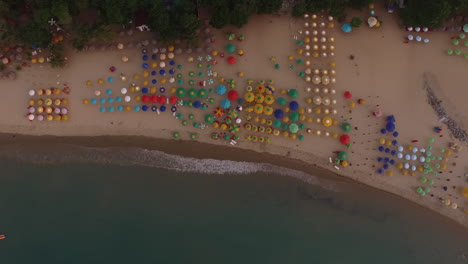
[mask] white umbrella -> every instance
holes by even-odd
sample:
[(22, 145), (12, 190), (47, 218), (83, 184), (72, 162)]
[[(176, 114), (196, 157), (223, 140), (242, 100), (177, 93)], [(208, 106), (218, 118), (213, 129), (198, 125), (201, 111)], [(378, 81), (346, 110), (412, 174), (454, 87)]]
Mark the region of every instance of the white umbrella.
[(418, 27), (417, 26), (414, 30), (417, 32), (420, 32), (422, 30)]
[(100, 96), (101, 92), (97, 90), (96, 89), (95, 94), (96, 96)]
[(28, 93), (29, 95), (30, 96), (34, 96), (36, 92), (34, 91), (36, 90), (31, 89), (31, 91), (30, 89)]
[(427, 38), (426, 38), (422, 41), (427, 44), (428, 42), (429, 44), (429, 39)]
[(239, 125), (242, 121), (242, 119), (238, 118), (236, 120), (237, 125), (238, 123)]
[(158, 48), (154, 48), (153, 47), (152, 52), (156, 54), (157, 52), (158, 54), (159, 49)]
[(320, 76), (316, 75), (314, 76), (313, 76), (312, 81), (314, 84), (318, 84), (322, 81), (321, 80)]
[(54, 111), (56, 114), (60, 114), (61, 113), (61, 109), (59, 108), (55, 108)]
[(127, 96), (124, 97), (124, 101), (126, 102), (130, 102), (131, 101), (131, 97), (127, 95)]
[(165, 60), (166, 58), (166, 54), (160, 54), (160, 58), (161, 60)]
[(62, 108), (61, 110), (61, 114), (67, 114), (68, 113), (68, 109), (66, 108)]
[(33, 121), (35, 118), (36, 117), (32, 114), (29, 114), (28, 117), (29, 121)]
[(407, 39), (411, 41), (414, 39), (413, 35), (408, 35)]
[(169, 59), (173, 59), (174, 57), (174, 53), (170, 52), (170, 54), (169, 52), (167, 56)]
[(126, 94), (127, 93), (127, 89), (126, 88), (122, 88), (121, 91), (122, 94)]
[(164, 68), (166, 66), (165, 62), (160, 62), (160, 65), (158, 65), (162, 68)]
[(172, 76), (169, 80), (169, 83), (174, 83), (175, 82), (175, 78), (173, 77)]
[(161, 48), (160, 51), (162, 53), (164, 53), (168, 50), (165, 48)]
[(419, 42), (422, 40), (421, 36), (416, 36), (416, 41)]
[(34, 107), (30, 106), (28, 109), (30, 114), (31, 112), (31, 114), (34, 113), (35, 113), (36, 109)]
[(377, 23), (377, 19), (375, 17), (371, 16), (372, 17), (369, 17), (367, 22), (368, 22), (369, 27), (374, 27)]
[(38, 115), (37, 118), (39, 121), (43, 121), (44, 117), (43, 115)]

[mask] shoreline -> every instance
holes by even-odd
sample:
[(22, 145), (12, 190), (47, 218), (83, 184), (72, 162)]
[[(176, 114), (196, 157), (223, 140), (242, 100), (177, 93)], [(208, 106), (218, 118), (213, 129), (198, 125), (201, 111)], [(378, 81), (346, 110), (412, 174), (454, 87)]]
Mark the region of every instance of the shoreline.
[[(398, 202), (412, 202), (408, 205), (417, 207), (437, 215), (441, 220), (447, 223), (458, 223), (454, 226), (467, 231), (468, 223), (464, 222), (462, 218), (452, 217), (448, 214), (444, 214), (435, 208), (434, 204), (415, 201), (404, 194), (399, 193), (395, 193), (377, 186), (372, 185), (362, 180), (354, 179), (344, 174), (341, 174), (316, 164), (312, 164), (300, 159), (278, 155), (272, 153), (240, 148), (234, 148), (226, 146), (196, 141), (179, 140), (149, 137), (143, 136), (53, 136), (49, 135), (37, 136), (20, 134), (0, 133), (0, 145), (4, 146), (11, 145), (31, 145), (39, 146), (53, 144), (73, 145), (82, 147), (105, 148), (121, 147), (124, 148), (135, 148), (160, 151), (164, 153), (188, 158), (205, 159), (224, 160), (262, 164), (268, 164), (302, 172), (308, 175), (317, 177), (319, 179), (331, 180), (338, 183), (344, 183), (350, 185), (354, 188), (361, 188), (365, 191), (377, 192), (387, 195)], [(306, 180), (292, 177), (307, 184), (314, 184)]]

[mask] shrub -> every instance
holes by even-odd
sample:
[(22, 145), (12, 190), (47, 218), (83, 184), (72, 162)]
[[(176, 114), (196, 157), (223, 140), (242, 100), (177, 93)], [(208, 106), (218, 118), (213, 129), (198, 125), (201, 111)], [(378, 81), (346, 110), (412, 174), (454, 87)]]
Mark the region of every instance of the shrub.
[(360, 26), (362, 23), (363, 22), (361, 18), (357, 17), (353, 17), (350, 23), (351, 27), (356, 28), (360, 27)]

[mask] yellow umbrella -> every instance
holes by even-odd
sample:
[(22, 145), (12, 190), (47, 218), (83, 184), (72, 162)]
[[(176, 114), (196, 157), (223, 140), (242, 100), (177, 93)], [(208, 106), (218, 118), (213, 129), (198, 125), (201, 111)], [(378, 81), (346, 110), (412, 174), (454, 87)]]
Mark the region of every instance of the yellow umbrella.
[(333, 123), (333, 121), (331, 117), (326, 116), (326, 118), (325, 116), (322, 120), (322, 124), (326, 127), (330, 127)]
[(44, 63), (45, 61), (44, 57), (40, 57), (38, 60), (39, 63)]
[(127, 106), (129, 105), (125, 106), (125, 110), (127, 111), (131, 111), (132, 107), (131, 109), (131, 106)]
[(46, 113), (51, 114), (53, 111), (54, 110), (50, 107), (47, 107), (46, 109)]
[(87, 105), (88, 103), (89, 105), (89, 100), (88, 99), (84, 99), (83, 102), (83, 104)]
[(92, 83), (89, 79), (87, 82), (86, 80), (86, 85), (89, 86), (93, 85), (92, 84)]
[(54, 89), (53, 92), (55, 95), (59, 95), (61, 93), (61, 89)]
[(45, 105), (49, 106), (52, 105), (52, 99), (48, 98), (45, 100)]
[(36, 91), (37, 95), (43, 95), (45, 91), (43, 89), (39, 89)]
[(53, 115), (49, 115), (51, 114), (47, 115), (47, 119), (48, 121), (52, 121), (53, 119)]
[(274, 90), (275, 92), (275, 87), (271, 85), (267, 85), (269, 86), (265, 89), (265, 93), (270, 95), (273, 94)]
[(143, 72), (143, 77), (148, 77), (149, 76), (149, 72), (146, 70), (144, 71)]
[(36, 62), (37, 64), (37, 59), (36, 58), (32, 58), (31, 61), (31, 63), (35, 64)]
[(34, 100), (29, 100), (29, 105), (32, 106), (36, 103), (35, 102)]
[(263, 84), (258, 84), (256, 87), (257, 94), (258, 93), (264, 93), (266, 88), (265, 87)]
[(246, 111), (248, 112), (252, 112), (254, 108), (252, 108), (254, 107), (250, 105), (246, 107)]
[(148, 80), (144, 80), (142, 84), (143, 86), (147, 86), (148, 84)]
[(62, 99), (61, 102), (62, 105), (67, 105), (68, 103), (68, 99)]
[(98, 84), (103, 84), (104, 82), (104, 80), (102, 79), (98, 79)]
[(245, 92), (244, 98), (246, 102), (253, 102), (255, 99), (255, 97), (253, 93), (251, 92), (247, 92), (246, 94)]
[(256, 94), (255, 97), (255, 102), (259, 104), (263, 103), (264, 99), (264, 96), (261, 94)]
[(61, 100), (59, 99), (55, 99), (54, 102), (55, 105), (58, 106), (61, 104)]
[(264, 98), (264, 102), (269, 105), (273, 104), (275, 101), (274, 97), (270, 94), (267, 94)]
[(38, 113), (40, 113), (44, 112), (44, 108), (42, 107), (38, 107), (37, 110)]
[(60, 121), (61, 120), (61, 116), (60, 115), (56, 115), (54, 119), (56, 120), (54, 121)]
[(464, 197), (468, 197), (468, 187), (464, 187), (462, 190), (462, 193)]
[(263, 105), (261, 104), (256, 104), (254, 107), (254, 112), (258, 114), (261, 114), (263, 111)]
[(265, 106), (264, 109), (264, 114), (267, 115), (272, 115), (273, 113), (273, 108), (270, 106)]
[(133, 77), (136, 81), (137, 80), (141, 77), (137, 74), (134, 74)]
[(41, 105), (45, 102), (41, 99), (39, 99), (37, 102), (38, 105)]
[(280, 133), (280, 131), (278, 130), (274, 130), (273, 133), (273, 135), (278, 136)]
[(46, 89), (45, 92), (46, 95), (51, 95), (52, 94), (52, 90), (50, 89)]
[(173, 45), (169, 45), (168, 47), (168, 51), (171, 52), (173, 52), (175, 48)]

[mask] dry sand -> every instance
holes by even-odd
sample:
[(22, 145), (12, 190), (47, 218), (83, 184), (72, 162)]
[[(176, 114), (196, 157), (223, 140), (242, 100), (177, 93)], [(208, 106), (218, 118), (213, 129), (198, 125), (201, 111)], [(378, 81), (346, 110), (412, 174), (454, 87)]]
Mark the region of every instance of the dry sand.
[[(447, 216), (468, 227), (468, 216), (463, 211), (468, 205), (468, 201), (460, 195), (461, 188), (468, 185), (463, 174), (468, 172), (468, 153), (466, 148), (460, 153), (452, 155), (449, 167), (444, 173), (436, 177), (431, 193), (423, 197), (415, 193), (415, 189), (422, 184), (418, 181), (422, 173), (414, 177), (401, 175), (395, 168), (393, 177), (376, 174), (380, 130), (384, 125), (384, 119), (372, 117), (370, 112), (379, 104), (385, 115), (392, 114), (396, 117), (400, 143), (405, 146), (415, 139), (419, 140), (418, 147), (425, 147), (428, 138), (435, 136), (432, 127), (441, 125), (434, 110), (428, 105), (423, 83), (424, 74), (431, 76), (430, 84), (451, 117), (464, 127), (468, 127), (468, 106), (465, 102), (468, 91), (462, 88), (464, 75), (468, 66), (463, 58), (445, 55), (445, 49), (450, 47), (450, 37), (454, 34), (437, 32), (425, 33), (431, 40), (431, 44), (403, 43), (406, 33), (398, 27), (395, 16), (378, 9), (380, 19), (385, 22), (381, 29), (369, 29), (364, 25), (350, 34), (341, 33), (338, 26), (329, 32), (336, 40), (336, 58), (323, 60), (312, 59), (313, 67), (328, 67), (330, 61), (336, 61), (337, 81), (336, 85), (339, 115), (335, 116), (339, 122), (348, 121), (358, 129), (351, 132), (352, 146), (349, 151), (351, 167), (340, 169), (339, 174), (377, 188), (396, 194)], [(183, 126), (171, 114), (158, 115), (129, 112), (109, 113), (99, 113), (97, 106), (83, 105), (82, 99), (92, 98), (95, 90), (113, 89), (115, 93), (132, 83), (131, 76), (135, 73), (141, 73), (141, 54), (138, 48), (127, 48), (122, 51), (90, 51), (70, 54), (67, 69), (53, 70), (46, 66), (35, 65), (22, 71), (17, 81), (3, 81), (0, 102), (0, 132), (30, 135), (85, 136), (111, 135), (118, 136), (134, 135), (170, 139), (172, 131), (180, 131), (183, 139), (188, 139), (189, 132), (198, 132), (200, 142), (232, 147), (225, 141), (210, 139), (208, 135), (215, 130), (210, 128), (203, 130)], [(297, 19), (286, 16), (257, 16), (245, 28), (232, 30), (245, 35), (247, 39), (243, 42), (234, 42), (247, 53), (242, 57), (238, 57), (237, 65), (228, 65), (223, 59), (213, 70), (223, 77), (237, 79), (238, 91), (243, 94), (246, 79), (265, 80), (274, 79), (277, 89), (297, 88), (300, 92), (300, 104), (306, 106), (304, 88), (311, 85), (296, 76), (296, 71), (287, 70), (287, 55), (295, 55), (297, 47), (293, 38), (302, 27), (305, 19)], [(266, 152), (282, 157), (300, 160), (309, 164), (333, 170), (333, 166), (328, 163), (328, 157), (345, 148), (335, 139), (306, 134), (306, 139), (302, 142), (280, 137), (273, 137), (270, 144), (253, 143), (245, 140), (240, 141), (234, 148), (248, 149), (259, 152)], [(59, 87), (65, 82), (71, 87), (70, 104), (70, 120), (66, 122), (28, 122), (25, 116), (29, 89)], [(352, 108), (352, 114), (341, 94), (347, 90), (352, 91), (354, 99), (365, 98), (368, 104)], [(130, 78), (124, 83), (117, 79), (113, 84), (96, 85), (97, 78), (115, 77), (122, 71)], [(137, 32), (131, 37), (119, 37), (116, 41), (128, 42), (150, 38), (150, 34)], [(446, 147), (451, 142), (449, 132), (444, 127), (443, 138), (437, 138), (435, 147)], [(196, 66), (185, 61), (188, 56), (198, 56), (198, 54), (176, 56), (178, 62), (184, 65), (184, 75)], [(223, 38), (224, 32), (213, 31), (217, 38), (214, 48), (221, 49), (228, 42)], [(443, 205), (439, 199), (450, 199), (461, 207), (457, 211)], [(282, 66), (282, 70), (275, 70), (269, 59), (275, 55)], [(184, 110), (184, 114), (193, 113), (202, 121), (203, 111), (192, 109)], [(249, 161), (257, 161), (250, 151), (242, 159)], [(131, 58), (127, 64), (119, 61), (123, 54)], [(111, 74), (108, 69), (112, 65), (117, 66), (117, 74)], [(93, 80), (93, 87), (85, 86), (85, 80)], [(235, 75), (241, 71), (245, 73), (245, 77), (240, 78)], [(280, 157), (272, 162), (282, 165)], [(316, 124), (307, 124), (312, 128), (321, 128)], [(313, 172), (298, 165), (297, 169)], [(4, 145), (9, 141), (7, 137), (2, 140)], [(237, 158), (226, 155), (219, 158)], [(447, 186), (449, 190), (443, 191), (442, 186)], [(340, 132), (336, 126), (332, 131)], [(348, 58), (354, 54), (354, 61)]]

